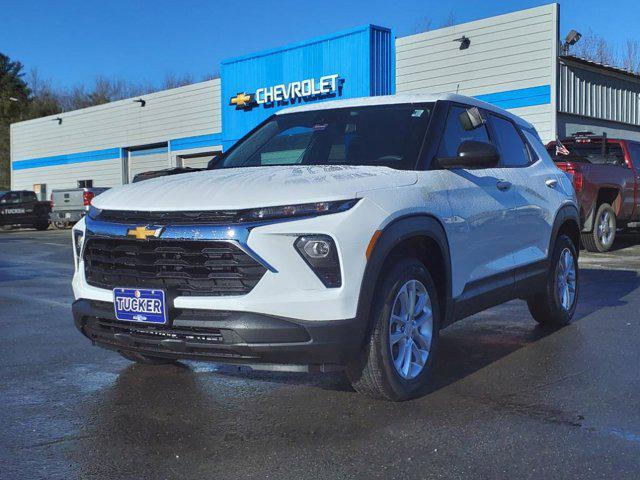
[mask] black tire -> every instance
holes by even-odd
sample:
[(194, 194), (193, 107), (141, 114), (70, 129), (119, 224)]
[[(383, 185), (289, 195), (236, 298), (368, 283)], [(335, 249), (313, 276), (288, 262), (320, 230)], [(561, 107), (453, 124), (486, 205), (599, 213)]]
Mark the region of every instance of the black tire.
[(48, 229), (49, 228), (50, 222), (47, 221), (46, 223), (44, 222), (38, 223), (34, 225), (34, 228), (39, 231), (43, 231)]
[[(571, 320), (574, 314), (578, 302), (579, 288), (579, 279), (578, 256), (575, 246), (569, 237), (565, 235), (560, 235), (556, 240), (553, 249), (550, 261), (550, 266), (548, 270), (546, 284), (543, 292), (532, 297), (527, 300), (529, 310), (534, 319), (540, 324), (546, 326), (557, 327), (567, 325)], [(560, 296), (557, 292), (557, 284), (558, 280), (557, 275), (561, 253), (568, 249), (573, 259), (575, 267), (575, 285), (574, 298), (570, 308), (566, 309), (562, 306)]]
[[(368, 344), (359, 358), (347, 366), (346, 374), (353, 387), (357, 392), (373, 398), (379, 398), (395, 401), (402, 401), (419, 395), (428, 384), (429, 375), (436, 355), (440, 324), (440, 309), (435, 285), (426, 267), (416, 258), (398, 258), (385, 272), (380, 280), (376, 290), (375, 301), (371, 311), (372, 329)], [(414, 378), (410, 380), (405, 379), (397, 372), (393, 362), (392, 349), (389, 343), (391, 310), (397, 295), (401, 288), (410, 280), (419, 280), (425, 288), (431, 301), (433, 317), (433, 329), (429, 354), (422, 371)]]
[[(594, 223), (592, 231), (587, 233), (582, 233), (581, 237), (582, 243), (587, 251), (602, 253), (610, 250), (614, 243), (616, 234), (617, 222), (615, 212), (611, 206), (606, 203), (602, 203), (598, 208), (594, 217)], [(601, 221), (606, 214), (609, 221), (607, 227), (608, 231), (610, 231), (610, 235), (603, 239), (602, 233), (600, 225)]]
[(53, 224), (54, 228), (57, 229), (61, 230), (67, 228), (67, 224), (63, 222), (54, 221)]
[(119, 353), (125, 358), (131, 361), (142, 364), (149, 365), (160, 365), (173, 364), (177, 362), (177, 360), (172, 358), (160, 357), (145, 355), (136, 352), (120, 351)]

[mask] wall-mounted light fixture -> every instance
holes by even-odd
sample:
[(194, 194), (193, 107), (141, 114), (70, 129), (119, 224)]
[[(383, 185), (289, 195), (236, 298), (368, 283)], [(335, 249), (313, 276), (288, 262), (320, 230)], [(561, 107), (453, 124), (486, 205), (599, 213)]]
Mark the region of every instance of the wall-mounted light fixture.
[(572, 29), (567, 35), (563, 44), (562, 45), (562, 50), (564, 55), (568, 54), (569, 52), (569, 47), (575, 44), (580, 40), (582, 35), (578, 32), (577, 31)]
[(463, 35), (462, 37), (453, 40), (461, 43), (459, 49), (462, 50), (469, 48), (471, 41), (469, 38)]
[(140, 106), (143, 107), (146, 105), (146, 101), (143, 99), (142, 98), (133, 100), (135, 103), (140, 103)]
[(61, 117), (57, 117), (51, 120), (53, 121), (57, 121), (59, 126), (60, 124), (61, 126), (63, 119)]

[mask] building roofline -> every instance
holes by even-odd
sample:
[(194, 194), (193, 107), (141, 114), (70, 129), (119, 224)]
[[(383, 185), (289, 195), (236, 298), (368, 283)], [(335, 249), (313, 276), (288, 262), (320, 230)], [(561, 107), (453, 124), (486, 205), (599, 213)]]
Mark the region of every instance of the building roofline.
[(559, 59), (566, 61), (595, 68), (603, 71), (617, 73), (628, 77), (636, 80), (640, 80), (640, 73), (636, 73), (617, 67), (610, 65), (597, 62), (573, 55), (560, 55)]

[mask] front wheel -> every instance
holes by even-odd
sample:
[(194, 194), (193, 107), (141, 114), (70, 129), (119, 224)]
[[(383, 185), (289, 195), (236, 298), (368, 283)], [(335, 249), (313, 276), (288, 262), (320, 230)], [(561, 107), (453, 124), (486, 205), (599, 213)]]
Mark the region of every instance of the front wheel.
[(419, 394), (427, 384), (430, 370), (433, 364), (437, 345), (440, 320), (440, 312), (436, 288), (431, 276), (423, 264), (415, 258), (398, 258), (381, 280), (376, 290), (376, 301), (372, 310), (373, 329), (367, 347), (362, 356), (347, 367), (347, 376), (356, 391), (371, 397), (397, 401), (405, 400)]
[(592, 232), (582, 233), (582, 242), (586, 250), (592, 252), (605, 252), (610, 250), (615, 240), (617, 225), (617, 221), (614, 209), (608, 203), (603, 203), (598, 208), (595, 217), (594, 227)]
[(546, 284), (543, 292), (528, 299), (528, 307), (531, 314), (536, 321), (542, 325), (549, 326), (564, 326), (570, 322), (576, 309), (579, 290), (579, 276), (577, 251), (571, 239), (565, 235), (560, 235), (556, 240), (550, 261), (550, 267), (547, 275)]
[(48, 229), (50, 224), (50, 222), (48, 221), (46, 222), (41, 222), (34, 225), (34, 228), (39, 231), (43, 231)]

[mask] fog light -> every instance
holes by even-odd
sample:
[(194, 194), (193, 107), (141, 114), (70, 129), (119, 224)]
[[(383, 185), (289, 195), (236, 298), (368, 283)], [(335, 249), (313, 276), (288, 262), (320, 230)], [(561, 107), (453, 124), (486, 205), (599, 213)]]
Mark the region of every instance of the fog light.
[(309, 257), (317, 259), (326, 257), (330, 254), (331, 250), (331, 246), (327, 241), (323, 240), (309, 240), (304, 246), (304, 251)]
[(341, 286), (341, 278), (340, 265), (335, 244), (332, 238), (326, 235), (307, 235), (298, 238), (295, 243), (295, 248), (311, 269), (327, 288), (336, 288)]

